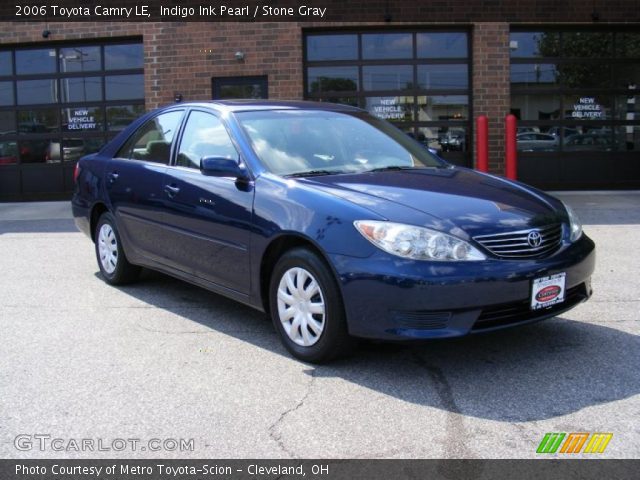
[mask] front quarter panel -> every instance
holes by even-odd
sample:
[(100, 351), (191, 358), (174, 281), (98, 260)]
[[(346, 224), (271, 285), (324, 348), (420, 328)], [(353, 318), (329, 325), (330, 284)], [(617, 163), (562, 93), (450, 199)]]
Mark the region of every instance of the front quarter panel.
[(354, 220), (366, 218), (373, 219), (382, 219), (379, 215), (337, 197), (304, 185), (298, 181), (265, 174), (256, 179), (256, 190), (254, 206), (256, 237), (254, 252), (257, 260), (261, 258), (270, 242), (279, 236), (288, 234), (301, 237), (313, 243), (326, 254), (335, 253), (363, 258), (370, 256), (376, 248), (359, 234), (353, 225)]

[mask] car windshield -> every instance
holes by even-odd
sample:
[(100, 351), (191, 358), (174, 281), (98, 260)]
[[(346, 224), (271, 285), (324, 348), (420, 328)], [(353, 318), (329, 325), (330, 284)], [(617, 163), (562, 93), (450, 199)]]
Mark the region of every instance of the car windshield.
[(364, 113), (351, 114), (339, 112), (316, 110), (269, 110), (237, 113), (237, 118), (250, 138), (254, 150), (266, 169), (278, 175), (317, 175), (420, 168), (444, 168), (448, 165), (391, 124)]

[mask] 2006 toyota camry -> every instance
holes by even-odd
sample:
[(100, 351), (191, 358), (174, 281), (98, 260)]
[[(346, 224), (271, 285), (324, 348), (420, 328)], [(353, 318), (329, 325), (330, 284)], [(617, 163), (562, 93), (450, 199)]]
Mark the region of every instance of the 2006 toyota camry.
[(541, 320), (568, 310), (591, 295), (590, 277), (594, 268), (594, 244), (585, 234), (571, 209), (555, 198), (527, 186), (446, 163), (392, 125), (353, 107), (303, 102), (227, 101), (177, 104), (148, 113), (128, 127), (98, 153), (79, 160), (75, 173), (76, 185), (72, 205), (77, 226), (93, 239), (100, 272), (107, 283), (116, 285), (135, 280), (142, 266), (158, 270), (268, 312), (287, 349), (300, 360), (324, 362), (348, 350), (354, 337), (396, 341), (460, 336)]

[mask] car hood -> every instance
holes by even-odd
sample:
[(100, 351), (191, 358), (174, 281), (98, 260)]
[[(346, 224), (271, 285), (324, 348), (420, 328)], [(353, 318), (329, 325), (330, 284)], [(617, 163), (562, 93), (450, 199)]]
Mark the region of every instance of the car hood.
[(470, 236), (504, 232), (548, 225), (562, 221), (565, 214), (559, 201), (543, 193), (527, 187), (468, 169), (454, 167), (435, 169), (421, 169), (310, 177), (300, 180), (305, 184), (318, 188), (366, 208), (391, 221), (406, 222), (412, 219), (414, 223), (456, 233), (461, 229)]

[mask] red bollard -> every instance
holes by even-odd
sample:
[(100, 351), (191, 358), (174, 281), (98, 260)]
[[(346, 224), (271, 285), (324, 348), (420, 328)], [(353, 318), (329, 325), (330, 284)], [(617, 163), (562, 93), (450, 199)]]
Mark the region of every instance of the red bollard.
[(516, 142), (517, 124), (517, 120), (515, 116), (510, 114), (505, 117), (505, 171), (507, 179), (516, 180), (517, 176), (517, 147)]
[(477, 116), (476, 125), (476, 141), (477, 157), (476, 166), (477, 170), (484, 172), (488, 172), (488, 118), (484, 115)]

